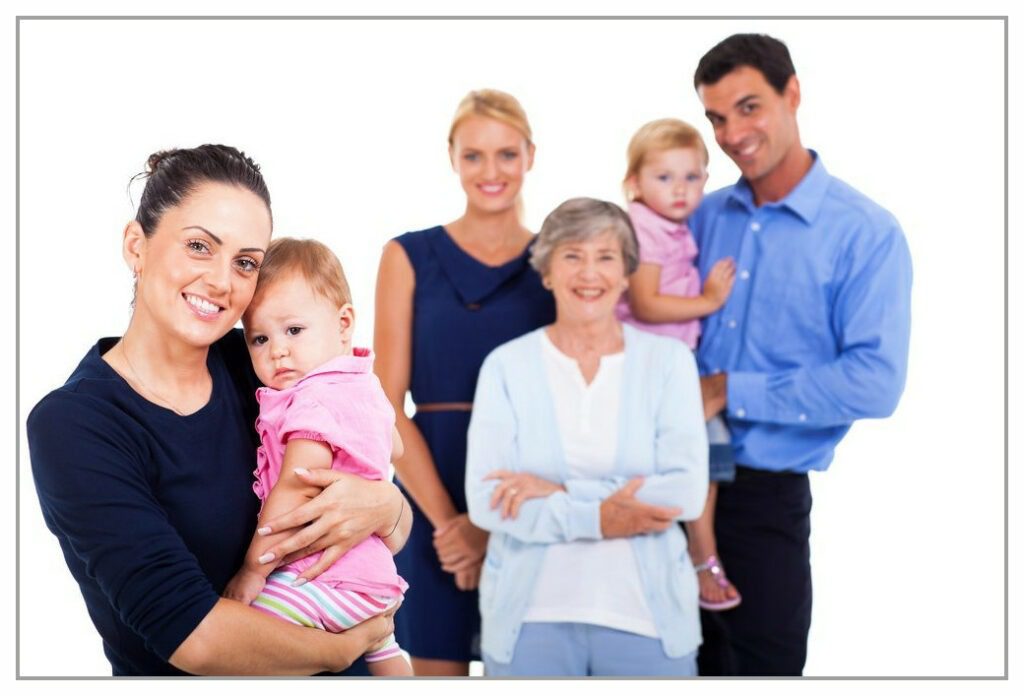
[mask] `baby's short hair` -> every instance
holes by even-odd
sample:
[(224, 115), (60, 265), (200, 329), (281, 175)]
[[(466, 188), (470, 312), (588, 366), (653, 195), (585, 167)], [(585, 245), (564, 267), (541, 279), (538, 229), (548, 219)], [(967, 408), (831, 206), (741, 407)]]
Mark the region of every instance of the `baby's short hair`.
[(284, 237), (273, 240), (270, 244), (259, 271), (255, 293), (258, 294), (283, 276), (297, 272), (308, 282), (315, 292), (340, 307), (351, 302), (351, 295), (348, 283), (341, 264), (335, 254), (324, 244), (315, 240)]
[(631, 177), (638, 175), (645, 159), (649, 154), (677, 148), (684, 148), (698, 150), (706, 168), (709, 160), (709, 153), (701, 136), (695, 127), (681, 120), (672, 118), (665, 118), (646, 123), (632, 136), (627, 149), (627, 170), (623, 180), (628, 199), (630, 194), (624, 183)]

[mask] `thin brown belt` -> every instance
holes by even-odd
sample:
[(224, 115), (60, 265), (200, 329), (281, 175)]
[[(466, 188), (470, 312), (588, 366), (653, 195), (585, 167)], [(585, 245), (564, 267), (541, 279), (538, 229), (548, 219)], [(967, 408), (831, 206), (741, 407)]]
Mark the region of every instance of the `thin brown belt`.
[(435, 402), (437, 403), (416, 404), (416, 411), (425, 413), (434, 412), (457, 411), (467, 412), (472, 410), (472, 402)]

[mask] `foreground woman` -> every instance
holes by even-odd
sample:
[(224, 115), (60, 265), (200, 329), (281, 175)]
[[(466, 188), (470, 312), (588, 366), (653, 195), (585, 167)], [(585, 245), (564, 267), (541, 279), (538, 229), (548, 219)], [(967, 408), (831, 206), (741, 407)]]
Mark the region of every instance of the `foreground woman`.
[(637, 264), (637, 243), (626, 214), (612, 203), (583, 198), (568, 200), (547, 216), (531, 258), (556, 300), (556, 322), (495, 349), (481, 369), (469, 434), (466, 486), (470, 517), (475, 524), (491, 532), (480, 590), (484, 662), (489, 676), (684, 676), (696, 674), (695, 657), (700, 638), (696, 580), (678, 521), (695, 519), (701, 512), (708, 484), (707, 444), (698, 375), (692, 353), (680, 342), (636, 330), (616, 320), (614, 308)]
[[(217, 144), (153, 154), (137, 217), (125, 227), (122, 254), (136, 281), (134, 314), (122, 338), (103, 338), (89, 351), (65, 385), (46, 396), (30, 413), (27, 429), (33, 473), (46, 525), (58, 538), (67, 563), (80, 588), (115, 675), (240, 674), (306, 674), (343, 670), (391, 630), (391, 616), (378, 616), (345, 633), (335, 634), (288, 625), (219, 594), (241, 565), (255, 526), (259, 500), (253, 495), (255, 380), (241, 333), (231, 330), (251, 300), (272, 227), (269, 194), (257, 164), (236, 149)], [(400, 521), (387, 542), (393, 553), (403, 546), (411, 522), (395, 485), (332, 472), (319, 472), (304, 482), (327, 488), (305, 505), (268, 523), (275, 532), (309, 524), (269, 550), (275, 561), (324, 549), (322, 563), (306, 572), (311, 578), (353, 545), (373, 534), (384, 535)]]

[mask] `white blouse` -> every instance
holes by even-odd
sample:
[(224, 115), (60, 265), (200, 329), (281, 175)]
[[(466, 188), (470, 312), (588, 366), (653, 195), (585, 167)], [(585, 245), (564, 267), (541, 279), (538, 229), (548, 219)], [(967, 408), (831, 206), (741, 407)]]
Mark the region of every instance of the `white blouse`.
[[(642, 591), (635, 557), (627, 538), (549, 544), (524, 622), (571, 622), (595, 624), (654, 638), (659, 636)], [(541, 331), (544, 366), (554, 405), (566, 463), (571, 477), (593, 479), (612, 475), (617, 450), (620, 398), (624, 359), (624, 353), (602, 356), (596, 376), (588, 386), (584, 380), (576, 360), (560, 352), (548, 338), (546, 331)]]

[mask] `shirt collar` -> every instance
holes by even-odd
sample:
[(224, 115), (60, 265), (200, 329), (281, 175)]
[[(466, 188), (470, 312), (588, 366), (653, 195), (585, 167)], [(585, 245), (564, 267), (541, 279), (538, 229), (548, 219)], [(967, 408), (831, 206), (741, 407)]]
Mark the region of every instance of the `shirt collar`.
[(673, 235), (678, 235), (688, 230), (686, 221), (676, 222), (663, 217), (644, 204), (638, 201), (629, 202), (629, 214), (632, 219), (638, 221), (647, 228), (653, 228), (657, 231)]
[[(779, 201), (761, 206), (772, 208), (787, 208), (807, 224), (811, 224), (816, 217), (827, 191), (831, 179), (816, 151), (810, 150), (813, 160), (811, 168), (789, 194)], [(750, 210), (755, 209), (753, 194), (748, 182), (741, 177), (728, 197)]]
[(354, 347), (351, 355), (339, 355), (307, 373), (296, 385), (300, 384), (304, 381), (315, 375), (334, 372), (343, 373), (366, 373), (371, 371), (374, 357), (372, 350), (368, 348)]

